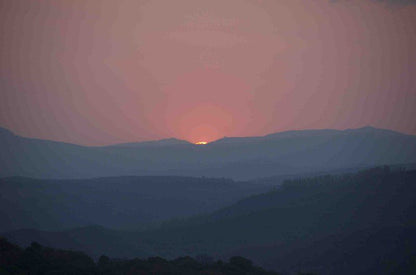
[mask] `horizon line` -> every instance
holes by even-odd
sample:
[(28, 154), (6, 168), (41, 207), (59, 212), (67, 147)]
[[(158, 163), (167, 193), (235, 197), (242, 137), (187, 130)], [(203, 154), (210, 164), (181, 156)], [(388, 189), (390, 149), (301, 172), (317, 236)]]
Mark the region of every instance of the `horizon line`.
[[(191, 141), (174, 137), (169, 137), (149, 140), (120, 142), (118, 143), (113, 143), (102, 145), (93, 145), (79, 144), (71, 142), (33, 137), (24, 136), (17, 134), (13, 131), (6, 127), (0, 126), (0, 130), (2, 129), (18, 137), (30, 139), (61, 143), (77, 146), (84, 147), (92, 147), (96, 148), (105, 147), (110, 147), (122, 145), (135, 144), (150, 143), (171, 140), (175, 140), (185, 142), (191, 145), (200, 145), (202, 144), (197, 144), (202, 141), (195, 142), (191, 142)], [(215, 140), (209, 142), (203, 141), (201, 142), (207, 142), (203, 144), (204, 145), (208, 145), (216, 142), (223, 139), (230, 138), (236, 138), (234, 139), (243, 138), (260, 138), (276, 134), (291, 132), (310, 131), (326, 131), (324, 130), (338, 131), (342, 132), (343, 131), (365, 129), (367, 128), (372, 129), (389, 131), (401, 134), (403, 135), (416, 136), (416, 135), (399, 131), (386, 128), (379, 128), (369, 125), (355, 128), (345, 128), (341, 129), (331, 128), (311, 128), (299, 129), (285, 130), (273, 132), (264, 135), (242, 136), (224, 136)]]

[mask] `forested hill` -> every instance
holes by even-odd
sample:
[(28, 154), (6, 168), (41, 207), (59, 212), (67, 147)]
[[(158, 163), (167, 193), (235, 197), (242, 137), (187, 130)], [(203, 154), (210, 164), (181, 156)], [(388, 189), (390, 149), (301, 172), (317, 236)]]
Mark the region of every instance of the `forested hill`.
[[(287, 272), (296, 272), (301, 266), (303, 270), (311, 270), (321, 274), (412, 274), (416, 269), (414, 258), (416, 251), (416, 171), (391, 171), (387, 166), (353, 174), (337, 176), (322, 176), (288, 181), (275, 191), (250, 197), (210, 215), (196, 218), (184, 224), (154, 231), (140, 237), (145, 243), (157, 243), (172, 253), (183, 253), (190, 250), (192, 246), (203, 247), (208, 254), (222, 251), (222, 255), (241, 255), (251, 259), (265, 267)], [(168, 240), (181, 240), (177, 242)]]
[(129, 274), (152, 275), (196, 275), (200, 274), (227, 275), (279, 275), (275, 272), (267, 271), (255, 265), (249, 260), (238, 256), (231, 257), (228, 262), (216, 261), (206, 257), (201, 257), (197, 260), (190, 257), (182, 257), (169, 261), (159, 257), (153, 257), (146, 259), (111, 259), (103, 254), (96, 263), (87, 255), (81, 252), (55, 249), (43, 246), (35, 242), (25, 249), (19, 247), (10, 243), (5, 238), (0, 238), (0, 274), (39, 274), (84, 275), (118, 275)]
[(186, 177), (152, 176), (128, 176), (124, 177), (116, 177), (73, 180), (55, 180), (37, 179), (17, 177), (0, 179), (0, 232), (27, 228), (45, 230), (58, 230), (93, 225), (97, 225), (115, 229), (137, 229), (152, 223), (176, 217), (183, 217), (210, 212), (230, 204), (249, 195), (263, 192), (269, 188), (264, 186), (238, 182), (228, 179)]
[(383, 167), (352, 174), (337, 176), (324, 176), (288, 181), (276, 190), (260, 195), (250, 197), (228, 207), (208, 215), (197, 217), (181, 222), (169, 224), (159, 229), (140, 232), (107, 231), (101, 228), (66, 231), (62, 232), (23, 231), (11, 232), (5, 235), (15, 242), (27, 245), (32, 241), (36, 241), (57, 247), (83, 250), (93, 255), (106, 254), (110, 256), (135, 257), (159, 256), (169, 258), (175, 258), (179, 256), (205, 254), (224, 259), (234, 255), (240, 255), (273, 270), (295, 273), (301, 266), (303, 270), (314, 271), (320, 274), (412, 274), (416, 269), (414, 258), (416, 254), (416, 171), (393, 170)]

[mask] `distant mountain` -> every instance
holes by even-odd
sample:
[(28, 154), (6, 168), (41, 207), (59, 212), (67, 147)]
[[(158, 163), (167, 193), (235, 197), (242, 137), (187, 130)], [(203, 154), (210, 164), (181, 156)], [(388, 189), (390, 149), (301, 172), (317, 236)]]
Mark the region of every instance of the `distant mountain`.
[(7, 129), (0, 127), (0, 138), (4, 138), (11, 137), (15, 136), (14, 133)]
[(381, 165), (416, 163), (416, 136), (407, 135), (387, 130), (365, 127), (360, 129), (340, 130), (308, 130), (283, 132), (260, 137), (224, 138), (205, 145), (196, 145), (185, 141), (174, 139), (137, 143), (131, 143), (100, 147), (88, 147), (65, 143), (19, 137), (4, 129), (0, 131), (0, 177), (13, 176), (21, 176), (41, 178), (83, 178), (134, 175), (162, 175), (227, 177), (235, 179), (249, 179), (282, 175), (367, 167)]
[(169, 139), (164, 139), (153, 141), (136, 142), (130, 143), (125, 143), (117, 144), (109, 146), (110, 147), (153, 147), (170, 146), (185, 145), (189, 145), (193, 144), (187, 141), (174, 138), (167, 138)]
[(205, 213), (218, 209), (249, 195), (267, 190), (267, 186), (237, 182), (227, 179), (198, 178), (184, 177), (142, 177), (132, 176), (128, 177), (101, 178), (78, 180), (46, 180), (16, 177), (0, 179), (0, 232), (26, 228), (50, 230), (57, 230), (92, 225), (99, 225), (111, 228), (134, 229), (163, 220)]
[(170, 258), (185, 255), (206, 254), (225, 259), (232, 255), (239, 255), (249, 258), (265, 267), (294, 274), (300, 270), (309, 270), (321, 274), (412, 274), (416, 269), (414, 258), (416, 254), (416, 238), (414, 234), (416, 227), (416, 171), (392, 171), (386, 168), (379, 168), (341, 176), (323, 176), (289, 181), (274, 191), (250, 197), (213, 213), (174, 223), (169, 223), (159, 229), (137, 232), (113, 231), (98, 227), (93, 227), (57, 232), (22, 230), (4, 234), (7, 238), (22, 245), (27, 245), (32, 241), (59, 248), (82, 250), (96, 256), (103, 254), (118, 257), (148, 256), (157, 255)]

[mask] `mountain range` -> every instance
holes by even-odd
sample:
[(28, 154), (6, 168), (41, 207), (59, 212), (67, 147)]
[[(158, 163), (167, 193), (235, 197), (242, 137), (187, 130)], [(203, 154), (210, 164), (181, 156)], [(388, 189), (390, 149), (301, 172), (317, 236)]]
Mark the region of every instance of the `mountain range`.
[(259, 137), (226, 137), (205, 145), (196, 145), (183, 140), (171, 139), (134, 143), (115, 144), (110, 146), (94, 147), (83, 146), (59, 142), (28, 138), (18, 136), (4, 128), (0, 129), (0, 177), (20, 176), (37, 178), (62, 179), (105, 177), (114, 177), (130, 175), (143, 176), (187, 176), (224, 177), (243, 180), (283, 175), (366, 167), (412, 163), (416, 163), (416, 136), (408, 135), (388, 130), (366, 127), (365, 128), (342, 130), (307, 130), (282, 132)]

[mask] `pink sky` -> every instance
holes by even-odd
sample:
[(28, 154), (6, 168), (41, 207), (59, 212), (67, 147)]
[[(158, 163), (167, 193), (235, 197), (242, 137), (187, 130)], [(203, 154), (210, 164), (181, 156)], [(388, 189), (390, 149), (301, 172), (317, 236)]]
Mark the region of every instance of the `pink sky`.
[(344, 129), (368, 125), (416, 134), (416, 5), (402, 5), (370, 0), (288, 0), (284, 1), (180, 0), (171, 1), (99, 0), (92, 1), (82, 0), (61, 1), (51, 0), (0, 0), (0, 125), (20, 135), (90, 145), (100, 145), (174, 137), (194, 142), (202, 140), (210, 141), (226, 136), (250, 136), (295, 129), (327, 128)]

